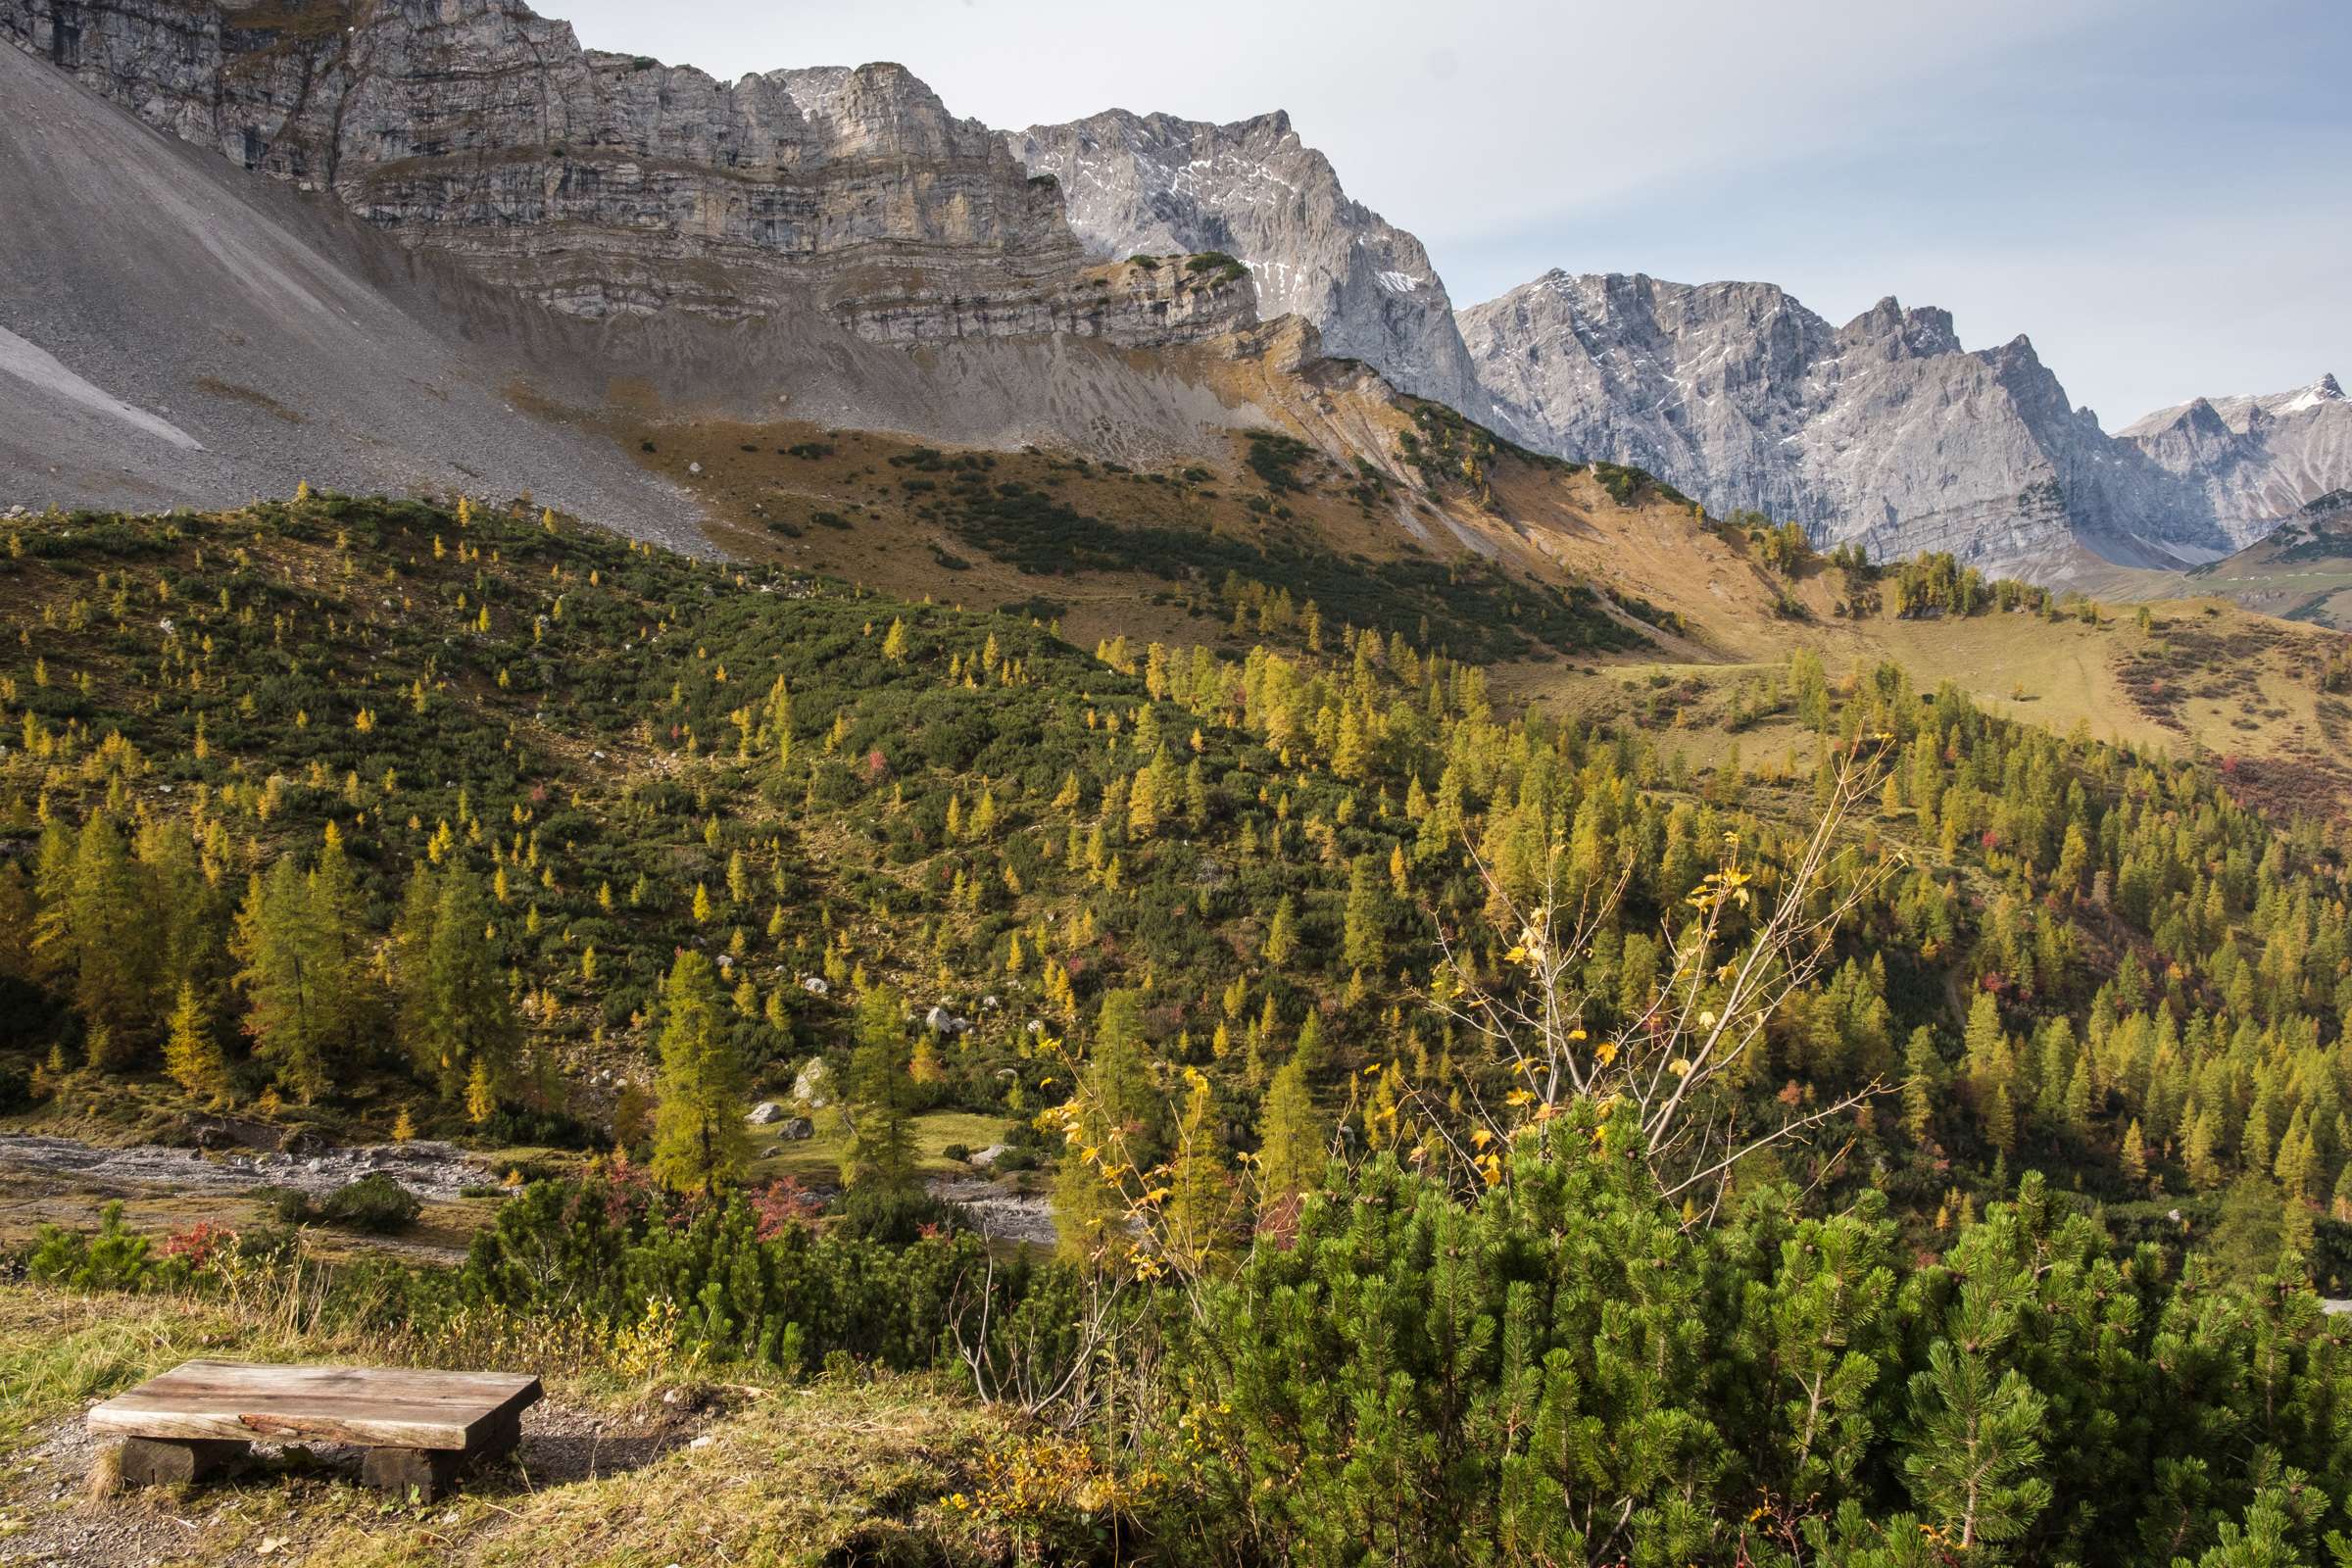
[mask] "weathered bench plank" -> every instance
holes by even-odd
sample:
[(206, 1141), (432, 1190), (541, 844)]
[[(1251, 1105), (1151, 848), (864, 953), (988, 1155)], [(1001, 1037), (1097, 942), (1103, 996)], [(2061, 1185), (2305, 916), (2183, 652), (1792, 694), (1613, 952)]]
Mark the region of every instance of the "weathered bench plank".
[(378, 1368), (265, 1365), (195, 1359), (91, 1409), (87, 1425), (92, 1434), (152, 1440), (312, 1441), (370, 1447), (462, 1451), (485, 1449), (515, 1431), (520, 1411), (542, 1396), (538, 1378), (518, 1375)]

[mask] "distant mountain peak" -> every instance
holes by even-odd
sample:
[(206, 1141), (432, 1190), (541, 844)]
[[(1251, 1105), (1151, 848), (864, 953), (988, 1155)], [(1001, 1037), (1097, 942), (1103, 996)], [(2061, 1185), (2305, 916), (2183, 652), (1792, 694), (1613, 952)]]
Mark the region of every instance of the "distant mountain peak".
[(2317, 408), (2324, 404), (2344, 402), (2345, 395), (2332, 372), (2322, 374), (2317, 380), (2272, 411), (2276, 414), (2291, 414)]
[(2186, 404), (2152, 414), (2119, 432), (2211, 510), (2220, 527), (2241, 543), (2259, 539), (2300, 509), (2341, 491), (2352, 478), (2352, 408), (2334, 374), (2324, 374), (2300, 389), (2273, 394), (2193, 399)]
[(2103, 433), (2093, 416), (2075, 407), (2026, 336), (1978, 352), (1963, 346), (1950, 312), (1886, 296), (1838, 328), (1772, 283), (1682, 285), (1615, 274), (1553, 273), (1462, 314), (1465, 340), (1503, 424), (1522, 442), (1566, 456), (1647, 467), (1719, 512), (1751, 509), (1804, 524), (1821, 541), (1857, 541), (1882, 559), (1936, 550), (2015, 569), (2054, 569), (2082, 543), (2141, 564), (2232, 547), (2199, 510), (2171, 508), (2172, 483), (2137, 452)]

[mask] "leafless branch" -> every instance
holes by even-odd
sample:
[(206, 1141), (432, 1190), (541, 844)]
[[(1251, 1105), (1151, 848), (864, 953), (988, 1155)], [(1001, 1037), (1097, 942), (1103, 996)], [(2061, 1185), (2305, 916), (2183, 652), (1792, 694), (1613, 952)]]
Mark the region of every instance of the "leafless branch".
[[(1503, 978), (1482, 973), (1479, 943), (1439, 927), (1439, 970), (1425, 997), (1433, 1012), (1481, 1039), (1516, 1079), (1500, 1114), (1481, 1102), (1476, 1145), (1489, 1150), (1520, 1127), (1555, 1117), (1573, 1099), (1633, 1110), (1647, 1159), (1668, 1197), (1724, 1176), (1746, 1155), (1838, 1116), (1885, 1091), (1878, 1082), (1759, 1135), (1737, 1136), (1724, 1097), (1788, 1003), (1817, 979), (1833, 958), (1837, 933), (1877, 892), (1891, 866), (1883, 862), (1847, 876), (1837, 875), (1845, 820), (1878, 777), (1881, 753), (1872, 742), (1841, 755), (1828, 798), (1802, 846), (1785, 865), (1773, 865), (1729, 833), (1719, 864), (1661, 925), (1668, 971), (1634, 1012), (1596, 1040), (1585, 1020), (1615, 1008), (1596, 1006), (1584, 979), (1598, 937), (1620, 910), (1636, 868), (1629, 862), (1606, 884), (1564, 885), (1567, 849), (1553, 828), (1532, 889), (1522, 898), (1471, 848), (1469, 857), (1487, 892), (1487, 906), (1510, 947)], [(1498, 1155), (1470, 1153), (1452, 1143), (1450, 1152), (1493, 1179)]]

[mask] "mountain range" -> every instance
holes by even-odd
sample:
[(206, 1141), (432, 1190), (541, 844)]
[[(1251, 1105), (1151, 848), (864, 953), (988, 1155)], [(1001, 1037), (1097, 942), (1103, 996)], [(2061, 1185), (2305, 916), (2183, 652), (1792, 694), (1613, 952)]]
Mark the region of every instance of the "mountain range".
[(1072, 225), (1096, 255), (1171, 242), (1229, 250), (1251, 268), (1265, 309), (1296, 312), (1318, 326), (1332, 350), (1361, 357), (1405, 390), (1446, 403), (1542, 452), (1645, 467), (1719, 512), (1749, 510), (1802, 522), (1823, 543), (1857, 541), (1881, 558), (1934, 550), (2042, 575), (2062, 574), (2082, 550), (2119, 564), (2175, 567), (2219, 558), (2260, 536), (2313, 497), (2352, 478), (2352, 414), (2332, 377), (2293, 393), (2194, 403), (2109, 435), (2089, 411), (2076, 408), (2024, 336), (1990, 350), (1966, 350), (1948, 313), (1886, 301), (1838, 327), (1769, 282), (1680, 284), (1638, 274), (1549, 272), (1482, 305), (1455, 310), (1421, 242), (1346, 195), (1328, 159), (1306, 147), (1282, 114), (1221, 125), (1114, 111), (1065, 124), (1032, 126), (1005, 139), (1026, 166), (1062, 182)]
[[(1004, 133), (957, 116), (900, 66), (779, 70), (722, 83), (695, 70), (581, 47), (568, 24), (500, 0), (270, 0), (174, 6), (136, 0), (0, 0), (0, 36), (52, 69), (38, 90), (15, 50), (8, 74), (24, 109), (0, 151), (14, 209), (54, 214), (3, 240), (18, 278), (0, 339), (0, 407), (15, 411), (1, 457), (44, 498), (220, 500), (285, 478), (289, 430), (308, 426), (304, 460), (378, 486), (621, 469), (572, 453), (613, 406), (845, 423), (983, 444), (1052, 443), (1129, 461), (1182, 457), (1230, 426), (1279, 426), (1396, 478), (1409, 454), (1331, 402), (1310, 368), (1359, 362), (1399, 393), (1444, 404), (1536, 452), (1645, 468), (1719, 514), (1755, 512), (1886, 558), (1937, 549), (1988, 566), (2060, 579), (2087, 560), (2175, 569), (2226, 557), (2352, 477), (2352, 409), (2331, 377), (2289, 394), (2191, 402), (2111, 433), (2070, 399), (2027, 339), (1971, 351), (1946, 312), (1884, 302), (1839, 327), (1770, 283), (1676, 284), (1638, 274), (1549, 272), (1490, 302), (1458, 310), (1420, 240), (1348, 196), (1333, 166), (1278, 113), (1226, 124), (1122, 111)], [(83, 274), (69, 206), (110, 208), (118, 225), (163, 191), (203, 206), (170, 216), (186, 269), (139, 265), (136, 244)], [(283, 280), (294, 253), (356, 283), (366, 300), (304, 290), (316, 330), (274, 343), (303, 312), (255, 294)], [(54, 91), (69, 77), (206, 159), (97, 127)], [(185, 277), (215, 280), (255, 321), (191, 318)], [(333, 368), (378, 338), (401, 372), (339, 385)], [(597, 495), (626, 511), (643, 475), (612, 473)], [(224, 342), (251, 362), (230, 376), (204, 369)], [(523, 451), (545, 429), (563, 462)]]

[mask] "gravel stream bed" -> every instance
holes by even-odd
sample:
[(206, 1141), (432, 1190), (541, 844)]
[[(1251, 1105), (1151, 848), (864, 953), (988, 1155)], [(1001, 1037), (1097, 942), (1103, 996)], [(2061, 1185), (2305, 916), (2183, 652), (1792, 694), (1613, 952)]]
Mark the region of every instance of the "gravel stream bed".
[(150, 1145), (111, 1148), (69, 1138), (40, 1135), (0, 1135), (0, 1164), (99, 1186), (120, 1184), (170, 1188), (177, 1191), (234, 1193), (265, 1186), (294, 1188), (316, 1196), (327, 1195), (367, 1175), (382, 1171), (424, 1202), (445, 1202), (461, 1199), (465, 1189), (498, 1182), (499, 1173), (447, 1143), (425, 1142), (323, 1149), (314, 1153), (214, 1152)]

